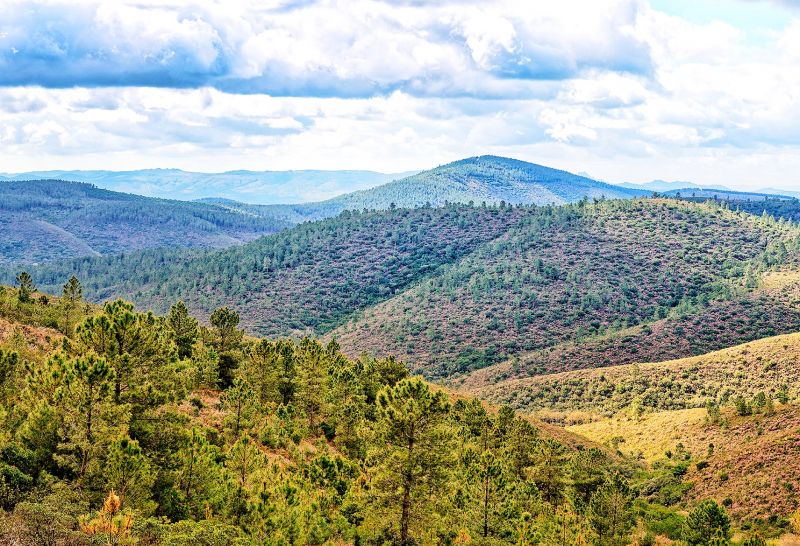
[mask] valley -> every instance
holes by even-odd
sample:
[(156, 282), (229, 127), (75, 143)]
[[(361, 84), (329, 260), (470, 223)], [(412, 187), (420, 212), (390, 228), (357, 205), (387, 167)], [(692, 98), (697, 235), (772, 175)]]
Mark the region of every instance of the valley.
[[(440, 491), (439, 499), (415, 496), (407, 531), (431, 543), (478, 538), (488, 545), (544, 537), (542, 544), (572, 544), (597, 535), (602, 498), (624, 499), (620, 542), (672, 544), (690, 535), (694, 514), (711, 502), (730, 517), (737, 536), (792, 540), (792, 518), (800, 505), (794, 473), (800, 348), (800, 206), (795, 199), (616, 194), (586, 178), (502, 158), (480, 156), (327, 202), (296, 205), (255, 205), (215, 199), (195, 203), (154, 200), (67, 182), (30, 182), (6, 207), (17, 207), (10, 232), (26, 241), (6, 257), (0, 300), (0, 407), (6, 412), (0, 437), (0, 475), (12, 492), (1, 498), (12, 537), (33, 531), (41, 514), (50, 514), (47, 531), (74, 541), (110, 516), (89, 506), (115, 501), (107, 489), (121, 490), (126, 515), (145, 527), (129, 529), (129, 536), (181, 545), (217, 537), (227, 545), (295, 536), (303, 543), (380, 543), (398, 509), (397, 475), (387, 461), (418, 464), (424, 491)], [(413, 455), (392, 437), (415, 410), (430, 424), (419, 438), (420, 455)], [(35, 485), (46, 479), (86, 488), (80, 499), (58, 488), (31, 504)], [(128, 483), (114, 469), (120, 463), (148, 469)], [(138, 224), (152, 230), (176, 225), (165, 245)], [(88, 403), (99, 428), (78, 425)], [(71, 497), (77, 511), (65, 515), (53, 507)], [(196, 474), (181, 463), (189, 453), (201, 465)], [(117, 235), (106, 232), (103, 221), (121, 226), (133, 222)]]

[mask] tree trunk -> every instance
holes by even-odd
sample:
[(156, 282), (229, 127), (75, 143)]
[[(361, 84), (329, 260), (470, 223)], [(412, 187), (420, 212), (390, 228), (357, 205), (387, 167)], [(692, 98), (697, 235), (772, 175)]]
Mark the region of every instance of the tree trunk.
[(401, 543), (404, 546), (408, 544), (409, 527), (411, 500), (411, 491), (413, 484), (412, 456), (414, 447), (414, 434), (413, 427), (409, 435), (407, 450), (407, 464), (404, 470), (403, 483), (403, 493), (400, 525)]

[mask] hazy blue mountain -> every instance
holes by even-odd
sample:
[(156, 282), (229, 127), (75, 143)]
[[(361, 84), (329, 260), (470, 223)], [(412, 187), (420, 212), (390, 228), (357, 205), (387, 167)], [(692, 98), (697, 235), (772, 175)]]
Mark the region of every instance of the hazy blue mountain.
[(800, 199), (800, 191), (796, 191), (783, 189), (769, 188), (763, 188), (757, 191), (763, 193), (788, 196)]
[(334, 197), (345, 193), (369, 188), (407, 176), (412, 173), (385, 174), (376, 172), (352, 170), (340, 171), (301, 170), (295, 171), (232, 171), (221, 173), (204, 173), (188, 172), (176, 169), (147, 169), (131, 171), (43, 171), (2, 175), (7, 180), (56, 179), (91, 183), (101, 188), (151, 197), (186, 200), (192, 200), (211, 197), (222, 197), (255, 204), (270, 204), (315, 201)]
[(104, 190), (90, 184), (55, 180), (0, 181), (0, 264), (20, 264), (44, 262), (56, 259), (109, 254), (159, 247), (220, 248), (243, 243), (290, 226), (292, 222), (230, 210), (211, 204), (159, 199)]
[(724, 190), (708, 188), (683, 188), (669, 191), (661, 192), (667, 196), (676, 196), (690, 198), (697, 198), (716, 199), (738, 201), (757, 201), (774, 199), (783, 200), (790, 200), (795, 199), (791, 196), (757, 192), (746, 192), (730, 190)]
[(348, 194), (331, 200), (347, 208), (384, 208), (388, 202), (400, 207), (414, 207), (429, 203), (435, 206), (450, 202), (498, 203), (502, 201), (515, 204), (561, 204), (579, 201), (583, 198), (628, 198), (652, 193), (645, 191), (623, 188), (564, 171), (514, 159), (492, 156), (480, 156), (454, 162), (426, 171), (368, 190)]
[(492, 156), (480, 156), (454, 162), (370, 189), (350, 193), (325, 201), (292, 205), (254, 205), (218, 198), (203, 200), (234, 210), (295, 222), (321, 219), (338, 214), (344, 210), (377, 210), (388, 209), (393, 205), (400, 208), (412, 208), (426, 205), (439, 206), (449, 203), (497, 204), (503, 201), (513, 204), (562, 204), (576, 202), (584, 198), (627, 198), (652, 195), (651, 191), (624, 188), (567, 172), (514, 159)]

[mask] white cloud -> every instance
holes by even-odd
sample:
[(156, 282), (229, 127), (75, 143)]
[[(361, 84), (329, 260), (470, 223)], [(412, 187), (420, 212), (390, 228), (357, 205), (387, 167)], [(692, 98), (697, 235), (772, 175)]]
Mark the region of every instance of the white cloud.
[(217, 2), (51, 2), (35, 4), (0, 0), (0, 91), (0, 171), (52, 168), (126, 168), (172, 166), (193, 170), (333, 168), (363, 168), (392, 171), (424, 168), (470, 155), (489, 153), (513, 156), (614, 180), (671, 178), (754, 187), (769, 185), (800, 186), (796, 173), (800, 172), (800, 20), (763, 33), (753, 42), (744, 30), (720, 21), (700, 24), (652, 9), (645, 0), (530, 2), (457, 0), (433, 2), (260, 2), (224, 4)]

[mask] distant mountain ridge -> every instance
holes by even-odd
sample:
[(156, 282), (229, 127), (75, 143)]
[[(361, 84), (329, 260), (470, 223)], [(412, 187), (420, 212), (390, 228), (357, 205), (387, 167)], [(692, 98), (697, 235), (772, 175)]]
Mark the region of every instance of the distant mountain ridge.
[(37, 180), (33, 181), (0, 181), (0, 265), (18, 265), (45, 262), (57, 259), (120, 253), (156, 247), (221, 248), (250, 241), (293, 225), (289, 222), (232, 210), (205, 203), (158, 199), (100, 189), (92, 184), (57, 180)]
[(468, 158), (450, 163), (369, 189), (345, 194), (325, 201), (292, 205), (253, 205), (225, 199), (211, 198), (203, 201), (264, 216), (276, 217), (292, 221), (316, 220), (336, 215), (345, 210), (383, 210), (395, 206), (399, 208), (412, 208), (424, 206), (440, 206), (450, 203), (499, 204), (503, 202), (514, 204), (558, 205), (577, 202), (584, 198), (593, 199), (622, 199), (653, 195), (651, 191), (624, 188), (561, 170), (514, 159), (488, 155)]
[(0, 180), (16, 180), (53, 179), (92, 183), (103, 189), (152, 197), (182, 200), (223, 197), (251, 203), (264, 204), (303, 202), (333, 197), (348, 192), (369, 188), (407, 176), (415, 172), (390, 173), (356, 170), (329, 171), (317, 170), (275, 171), (253, 171), (241, 170), (218, 173), (189, 172), (178, 169), (144, 169), (131, 171), (73, 170), (35, 171), (16, 174), (0, 174)]

